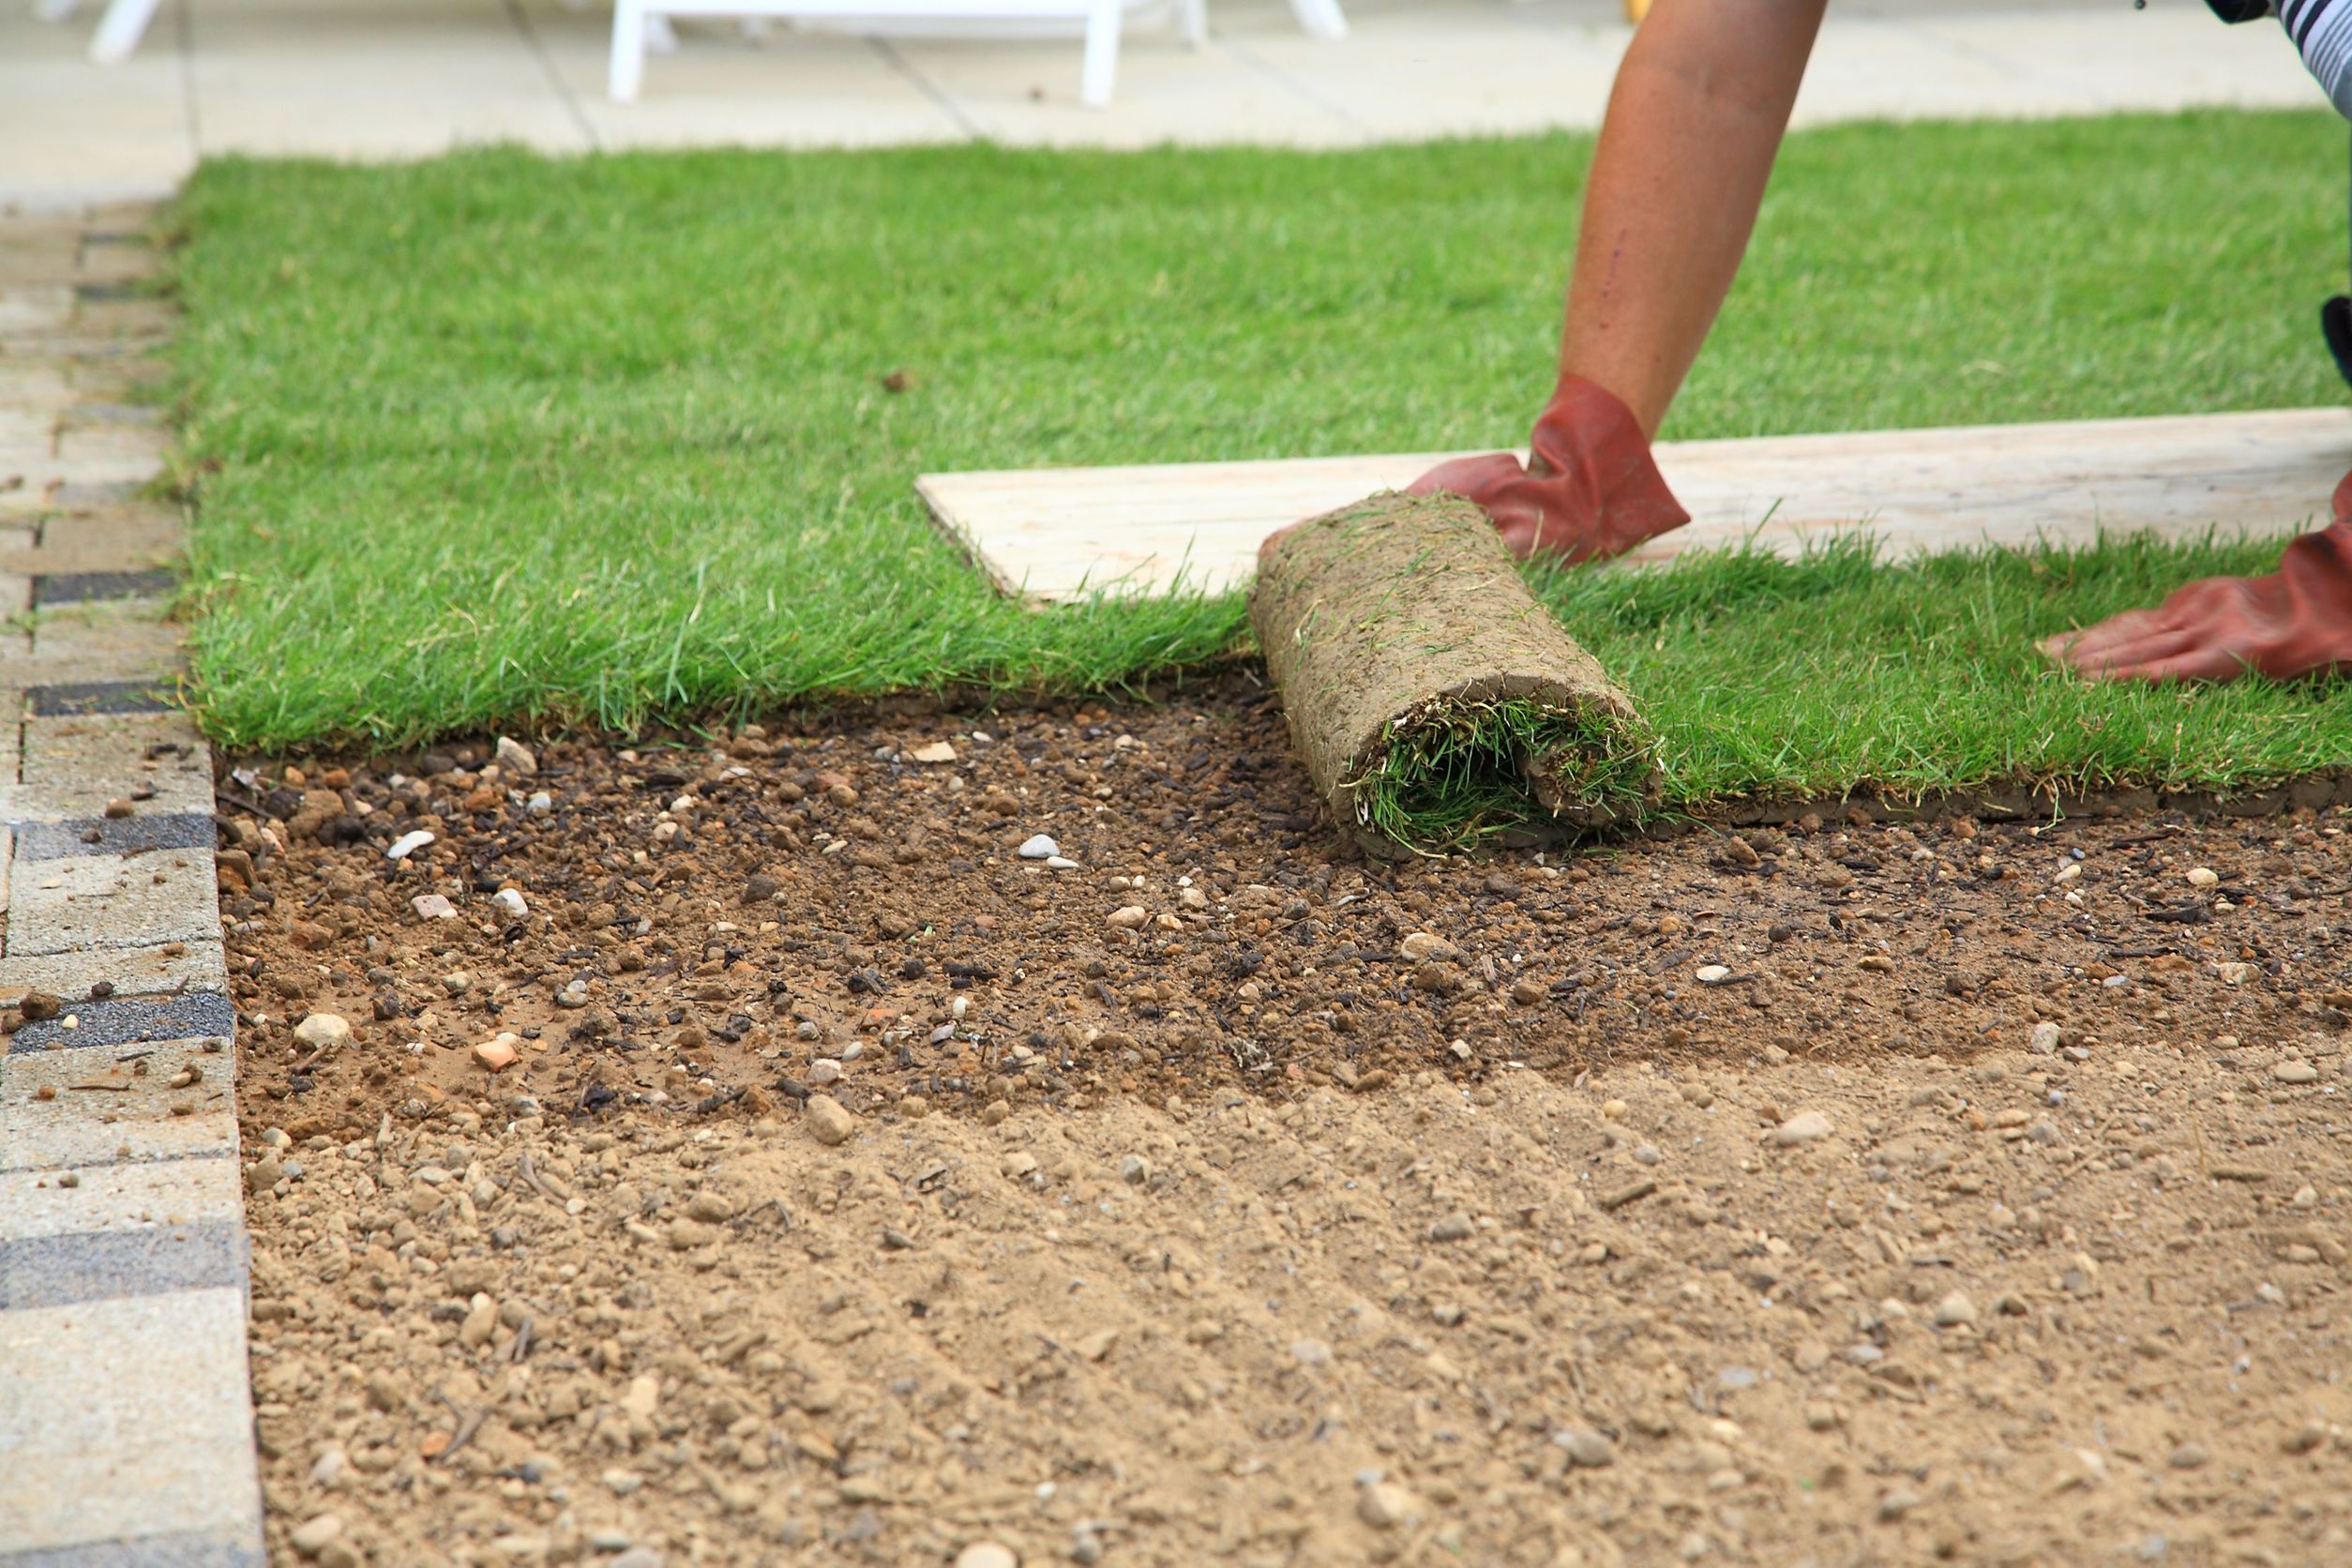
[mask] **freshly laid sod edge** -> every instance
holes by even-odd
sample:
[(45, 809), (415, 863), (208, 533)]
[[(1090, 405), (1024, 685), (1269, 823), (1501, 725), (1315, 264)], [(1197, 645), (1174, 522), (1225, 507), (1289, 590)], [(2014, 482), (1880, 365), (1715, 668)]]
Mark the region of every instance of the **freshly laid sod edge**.
[(1628, 699), (1530, 593), (1483, 512), (1457, 498), (1383, 494), (1307, 520), (1267, 541), (1249, 598), (1252, 625), (1284, 703), (1294, 745), (1333, 815), (1376, 852), (1450, 851), (1516, 830), (1606, 825), (1633, 813), (1655, 785), (1651, 739)]
[[(911, 482), (922, 471), (1443, 449), (1517, 444), (1552, 378), (1560, 304), (1590, 140), (1565, 136), (1312, 153), (1239, 148), (1066, 153), (979, 146), (796, 155), (708, 152), (550, 159), (505, 148), (394, 167), (216, 159), (198, 171), (179, 208), (181, 476), (196, 502), (190, 567), (195, 700), (209, 731), (229, 747), (391, 746), (531, 722), (633, 729), (899, 690), (1112, 691), (1248, 650), (1241, 596), (1087, 604), (1042, 616), (1003, 600), (927, 525)], [(1739, 282), (1664, 434), (1695, 437), (2302, 406), (2344, 398), (2314, 325), (2317, 303), (2342, 287), (2343, 124), (2318, 112), (1836, 127), (1789, 137)], [(1789, 564), (1734, 553), (1656, 572), (1534, 570), (1530, 582), (1655, 728), (1665, 806), (1872, 787), (1918, 793), (1998, 783), (2237, 790), (2352, 760), (2352, 682), (2161, 691), (2084, 686), (2046, 668), (2031, 640), (2159, 598), (2189, 578), (2273, 565), (2276, 544), (2162, 547), (2120, 540), (2083, 551), (1995, 552), (1896, 566), (1845, 550)]]

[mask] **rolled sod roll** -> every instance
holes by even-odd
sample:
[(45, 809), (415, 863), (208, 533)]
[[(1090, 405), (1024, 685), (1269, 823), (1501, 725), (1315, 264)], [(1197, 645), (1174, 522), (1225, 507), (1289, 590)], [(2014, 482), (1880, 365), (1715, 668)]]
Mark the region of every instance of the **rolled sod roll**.
[(1255, 632), (1283, 701), (1295, 747), (1334, 816), (1375, 853), (1443, 853), (1495, 839), (1526, 841), (1628, 820), (1655, 795), (1654, 739), (1627, 697), (1532, 596), (1485, 515), (1458, 497), (1378, 495), (1289, 528), (1262, 546), (1249, 604)]

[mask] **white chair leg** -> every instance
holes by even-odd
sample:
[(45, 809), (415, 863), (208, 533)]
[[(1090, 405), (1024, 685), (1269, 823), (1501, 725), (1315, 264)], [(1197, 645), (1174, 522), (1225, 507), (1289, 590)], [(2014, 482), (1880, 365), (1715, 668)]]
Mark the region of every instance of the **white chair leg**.
[(1177, 20), (1180, 38), (1187, 47), (1198, 50), (1206, 46), (1207, 38), (1206, 0), (1177, 0)]
[(608, 93), (612, 102), (635, 102), (641, 90), (648, 18), (641, 0), (615, 0), (613, 28), (611, 37)]
[(1108, 105), (1114, 88), (1122, 16), (1121, 0), (1093, 0), (1085, 27), (1081, 85), (1081, 102), (1088, 108), (1099, 109)]
[(1340, 39), (1348, 37), (1348, 26), (1338, 0), (1290, 0), (1294, 13), (1303, 30), (1312, 37), (1327, 39)]
[(110, 0), (90, 45), (89, 57), (98, 64), (112, 64), (127, 59), (136, 49), (158, 6), (158, 0)]
[(678, 37), (669, 17), (661, 13), (651, 13), (645, 18), (644, 37), (647, 53), (657, 55), (671, 55), (678, 53), (679, 43)]

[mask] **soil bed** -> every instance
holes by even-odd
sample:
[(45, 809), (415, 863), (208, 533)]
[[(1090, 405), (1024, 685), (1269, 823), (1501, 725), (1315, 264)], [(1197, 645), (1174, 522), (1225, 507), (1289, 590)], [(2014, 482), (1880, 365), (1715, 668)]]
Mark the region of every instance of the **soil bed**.
[[(522, 776), (480, 746), (392, 763), (258, 767), (227, 785), (225, 861), (255, 1253), (254, 1347), (274, 1543), (332, 1513), (324, 1558), (429, 1561), (940, 1561), (992, 1539), (1038, 1562), (1658, 1561), (2328, 1558), (2346, 1551), (2341, 1313), (2351, 1184), (2336, 1101), (2345, 1020), (2346, 817), (1767, 827), (1559, 855), (1391, 865), (1363, 859), (1322, 821), (1272, 703), (1237, 679), (1155, 708), (852, 719), (637, 752), (550, 743)], [(348, 1046), (294, 1033), (312, 1012), (349, 1020)], [(503, 1033), (517, 1061), (494, 1075), (475, 1055)], [(418, 828), (437, 839), (396, 863), (384, 847)], [(1020, 857), (1038, 834), (1073, 866)]]

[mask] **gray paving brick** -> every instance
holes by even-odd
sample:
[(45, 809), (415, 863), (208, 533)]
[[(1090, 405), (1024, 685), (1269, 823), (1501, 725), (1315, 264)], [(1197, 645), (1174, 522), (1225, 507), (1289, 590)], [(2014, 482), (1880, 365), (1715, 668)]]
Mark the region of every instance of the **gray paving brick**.
[(149, 681), (97, 681), (56, 683), (35, 686), (28, 690), (29, 712), (35, 716), (62, 717), (96, 715), (125, 715), (170, 712), (175, 707), (168, 682)]
[(265, 1554), (259, 1541), (235, 1535), (173, 1531), (129, 1540), (114, 1540), (23, 1552), (0, 1552), (0, 1568), (264, 1568)]
[[(0, 1170), (48, 1170), (117, 1163), (161, 1162), (234, 1155), (238, 1143), (232, 1094), (235, 1057), (216, 1039), (123, 1045), (87, 1051), (39, 1051), (0, 1056)], [(204, 1077), (189, 1085), (172, 1086), (190, 1068)]]
[(219, 921), (210, 853), (188, 850), (166, 850), (136, 854), (94, 854), (38, 861), (17, 860), (10, 868), (6, 952), (38, 955), (218, 937)]
[(213, 817), (192, 813), (156, 813), (112, 819), (104, 817), (24, 824), (16, 834), (13, 852), (16, 861), (48, 860), (78, 855), (124, 854), (160, 849), (200, 849), (210, 852), (218, 841)]
[(44, 611), (35, 623), (31, 658), (85, 680), (158, 680), (177, 671), (184, 661), (179, 627), (162, 619), (162, 608), (152, 600), (71, 604)]
[(94, 953), (0, 957), (0, 1004), (13, 1003), (27, 989), (38, 989), (78, 1003), (87, 998), (93, 981), (112, 985), (113, 997), (154, 997), (199, 990), (220, 991), (226, 988), (224, 945), (216, 940), (109, 949)]
[(186, 535), (183, 520), (177, 509), (160, 502), (63, 509), (48, 516), (41, 522), (39, 554), (8, 563), (9, 570), (80, 569), (75, 567), (47, 568), (39, 563), (65, 555), (94, 558), (105, 551), (132, 565), (144, 566), (163, 564), (179, 546)]
[(176, 590), (176, 575), (167, 570), (96, 570), (73, 572), (44, 573), (31, 579), (31, 603), (36, 608), (118, 599), (168, 597)]
[(120, 997), (76, 1004), (67, 1015), (75, 1018), (76, 1028), (64, 1028), (64, 1018), (23, 1025), (9, 1040), (9, 1056), (56, 1049), (82, 1051), (121, 1045), (209, 1036), (233, 1038), (235, 1010), (225, 993), (207, 991), (163, 998)]
[(236, 1224), (242, 1216), (241, 1166), (228, 1150), (219, 1150), (207, 1157), (164, 1162), (98, 1162), (69, 1168), (76, 1179), (70, 1186), (56, 1181), (56, 1170), (0, 1171), (0, 1232), (18, 1243), (38, 1238), (86, 1237), (99, 1233), (143, 1233), (173, 1227)]
[(173, 713), (63, 717), (37, 715), (21, 725), (23, 746), (19, 785), (0, 784), (0, 822), (24, 822), (100, 817), (109, 802), (129, 797), (142, 814), (209, 814), (214, 807), (209, 754), (192, 722), (184, 714)]
[(71, 285), (62, 282), (0, 281), (0, 337), (53, 332), (65, 326), (73, 312), (75, 302)]
[(38, 1354), (19, 1358), (0, 1385), (0, 1433), (38, 1435), (8, 1452), (6, 1485), (0, 1485), (0, 1539), (24, 1561), (34, 1553), (116, 1553), (55, 1557), (53, 1562), (234, 1562), (241, 1560), (198, 1543), (220, 1541), (260, 1549), (261, 1506), (252, 1440), (242, 1289), (213, 1288), (0, 1314), (0, 1330), (11, 1342), (39, 1347)]
[(52, 472), (68, 485), (145, 483), (161, 475), (169, 437), (161, 429), (122, 425), (68, 426), (60, 431)]
[(44, 1308), (181, 1290), (243, 1287), (246, 1274), (245, 1244), (241, 1223), (234, 1219), (137, 1229), (0, 1239), (0, 1312)]

